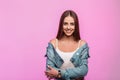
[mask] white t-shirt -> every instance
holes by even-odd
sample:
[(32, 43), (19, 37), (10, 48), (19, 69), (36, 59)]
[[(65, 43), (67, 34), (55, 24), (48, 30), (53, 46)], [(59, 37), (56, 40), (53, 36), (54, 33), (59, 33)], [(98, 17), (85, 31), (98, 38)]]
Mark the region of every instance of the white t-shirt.
[[(56, 38), (56, 51), (63, 60), (64, 62), (60, 68), (62, 69), (73, 68), (74, 68), (74, 66), (72, 62), (70, 60), (73, 55), (79, 48), (79, 44), (78, 43), (78, 48), (75, 50), (71, 52), (64, 52), (60, 50), (59, 51), (58, 44), (58, 40)], [(80, 42), (80, 41), (79, 40), (79, 42)]]

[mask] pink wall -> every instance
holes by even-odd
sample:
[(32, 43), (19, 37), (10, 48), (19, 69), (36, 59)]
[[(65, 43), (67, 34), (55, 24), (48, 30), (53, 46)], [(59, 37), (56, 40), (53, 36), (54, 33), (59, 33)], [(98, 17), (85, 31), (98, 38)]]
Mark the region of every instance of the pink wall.
[(89, 44), (90, 48), (90, 54), (91, 58), (89, 60), (89, 71), (87, 77), (86, 75), (86, 80), (120, 80), (120, 75), (119, 77), (120, 69), (120, 64), (119, 60), (120, 60), (119, 56), (120, 50), (119, 48), (120, 44), (120, 35), (119, 37), (120, 31), (119, 33), (120, 27), (120, 1), (118, 0), (0, 0), (0, 80), (47, 80), (47, 79), (44, 74), (45, 68), (45, 59), (44, 57), (46, 48), (48, 41), (56, 36), (57, 31), (58, 27), (59, 19), (63, 11), (67, 9), (71, 9), (73, 10), (78, 14), (80, 22), (80, 29), (82, 38), (86, 40)]

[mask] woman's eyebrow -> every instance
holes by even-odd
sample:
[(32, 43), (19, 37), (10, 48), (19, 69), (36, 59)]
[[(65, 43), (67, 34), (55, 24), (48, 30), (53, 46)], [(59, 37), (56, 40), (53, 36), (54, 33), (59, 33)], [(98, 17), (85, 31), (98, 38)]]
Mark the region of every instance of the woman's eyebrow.
[(62, 23), (67, 24), (69, 22), (64, 22)]

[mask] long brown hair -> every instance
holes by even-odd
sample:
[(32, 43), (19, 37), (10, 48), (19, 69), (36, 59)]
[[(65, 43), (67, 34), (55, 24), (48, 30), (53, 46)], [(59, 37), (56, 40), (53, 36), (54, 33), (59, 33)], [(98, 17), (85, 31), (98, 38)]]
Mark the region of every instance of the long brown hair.
[(81, 39), (79, 31), (79, 23), (77, 15), (74, 11), (70, 10), (66, 10), (66, 12), (65, 10), (61, 16), (59, 23), (59, 27), (58, 32), (56, 37), (57, 39), (61, 39), (64, 35), (63, 28), (63, 24), (65, 17), (69, 16), (70, 14), (71, 18), (72, 16), (75, 22), (75, 30), (73, 34), (74, 39), (75, 41), (79, 41)]

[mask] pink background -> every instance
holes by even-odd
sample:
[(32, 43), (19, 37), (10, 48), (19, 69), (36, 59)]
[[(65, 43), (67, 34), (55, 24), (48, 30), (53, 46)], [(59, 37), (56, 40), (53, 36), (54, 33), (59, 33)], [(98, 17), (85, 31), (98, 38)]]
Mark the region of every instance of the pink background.
[(90, 49), (90, 54), (91, 58), (89, 58), (89, 71), (87, 77), (86, 75), (86, 80), (120, 80), (120, 53), (119, 55), (120, 51), (119, 45), (120, 47), (120, 31), (120, 0), (0, 0), (0, 80), (47, 80), (46, 76), (44, 75), (45, 67), (45, 58), (44, 56), (46, 51), (47, 44), (49, 40), (55, 37), (57, 33), (58, 27), (59, 19), (63, 11), (67, 9), (71, 9), (75, 11), (78, 15), (80, 23), (80, 30), (82, 39), (86, 40), (88, 42)]

